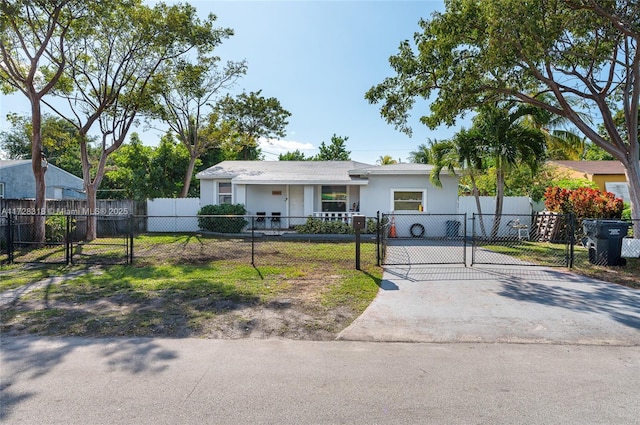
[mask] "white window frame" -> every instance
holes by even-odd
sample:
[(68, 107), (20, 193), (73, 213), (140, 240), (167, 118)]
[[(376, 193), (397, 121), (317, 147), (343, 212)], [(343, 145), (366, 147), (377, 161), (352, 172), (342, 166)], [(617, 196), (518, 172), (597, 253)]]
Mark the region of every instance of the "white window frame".
[[(427, 190), (423, 188), (392, 188), (390, 191), (390, 211), (394, 212), (426, 212), (427, 207), (426, 203), (427, 195)], [(421, 199), (418, 201), (416, 198), (415, 202), (419, 202), (422, 207), (422, 211), (420, 209), (412, 210), (414, 209), (409, 210), (395, 209), (395, 192), (412, 192), (421, 193)]]
[[(222, 202), (222, 197), (229, 197), (229, 201), (228, 204), (233, 204), (233, 186), (231, 182), (229, 181), (217, 181), (216, 184), (216, 195), (217, 205), (222, 205), (228, 203), (226, 202)], [(229, 192), (221, 192), (220, 186), (223, 184), (227, 185), (229, 185)]]

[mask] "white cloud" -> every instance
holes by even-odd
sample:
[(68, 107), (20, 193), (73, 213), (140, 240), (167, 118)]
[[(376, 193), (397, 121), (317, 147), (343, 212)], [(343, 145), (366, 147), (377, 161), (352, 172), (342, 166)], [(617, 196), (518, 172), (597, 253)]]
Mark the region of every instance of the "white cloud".
[(277, 155), (298, 150), (304, 153), (308, 153), (308, 151), (314, 151), (317, 149), (310, 143), (306, 143), (288, 140), (260, 138), (259, 141), (259, 145), (264, 154), (268, 154)]

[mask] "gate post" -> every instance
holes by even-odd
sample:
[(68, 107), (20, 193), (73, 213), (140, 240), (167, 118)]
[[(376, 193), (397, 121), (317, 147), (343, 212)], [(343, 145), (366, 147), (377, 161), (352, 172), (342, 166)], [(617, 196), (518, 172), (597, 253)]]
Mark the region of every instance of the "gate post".
[(377, 211), (376, 216), (376, 253), (377, 267), (381, 266), (381, 234), (380, 215), (380, 211)]
[(128, 264), (131, 265), (133, 264), (134, 252), (133, 253), (134, 247), (134, 225), (135, 223), (133, 214), (129, 214), (129, 230), (128, 241), (129, 247), (128, 260)]
[(13, 244), (13, 219), (12, 214), (8, 213), (7, 216), (7, 228), (6, 237), (8, 262), (11, 264), (14, 260), (13, 249), (14, 249)]
[[(255, 217), (251, 215), (251, 265), (255, 267), (255, 257), (254, 259), (255, 253)], [(265, 226), (266, 228), (266, 223)]]
[(575, 227), (576, 222), (575, 221), (575, 216), (573, 213), (569, 213), (569, 222), (570, 220), (569, 229), (570, 234), (569, 239), (570, 248), (569, 246), (569, 257), (566, 264), (569, 268), (573, 268), (574, 257), (575, 237), (576, 228)]
[(66, 265), (70, 265), (71, 263), (71, 250), (70, 246), (71, 238), (71, 217), (72, 216), (68, 215), (64, 218), (66, 218), (65, 241), (65, 261)]

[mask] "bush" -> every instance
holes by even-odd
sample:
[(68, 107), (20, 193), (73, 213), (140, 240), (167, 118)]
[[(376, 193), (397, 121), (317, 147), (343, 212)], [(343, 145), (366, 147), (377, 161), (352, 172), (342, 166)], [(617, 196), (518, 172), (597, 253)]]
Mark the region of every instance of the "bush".
[[(207, 205), (201, 208), (198, 212), (198, 225), (203, 230), (222, 233), (239, 233), (249, 223), (244, 218), (246, 210), (243, 204), (223, 204), (221, 205)], [(240, 217), (232, 217), (234, 216), (242, 216)]]
[(353, 233), (353, 229), (349, 224), (342, 221), (327, 221), (320, 219), (315, 219), (311, 217), (308, 217), (304, 225), (298, 225), (294, 227), (297, 232), (303, 234), (349, 234)]
[[(55, 213), (47, 217), (45, 221), (45, 234), (47, 242), (60, 242), (64, 241), (65, 236), (66, 232), (67, 218), (63, 213)], [(75, 228), (75, 219), (68, 218), (71, 220), (71, 229), (72, 233)]]
[(600, 219), (621, 218), (624, 206), (622, 199), (618, 198), (612, 193), (590, 188), (579, 188), (574, 190), (564, 189), (557, 187), (548, 187), (545, 193), (545, 206), (548, 211), (566, 214), (571, 213), (575, 214), (578, 219), (589, 218)]

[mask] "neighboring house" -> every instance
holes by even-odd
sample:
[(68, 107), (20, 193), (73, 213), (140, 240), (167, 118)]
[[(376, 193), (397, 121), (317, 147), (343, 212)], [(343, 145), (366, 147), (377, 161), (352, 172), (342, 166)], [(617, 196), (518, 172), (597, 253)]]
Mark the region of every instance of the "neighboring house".
[(554, 166), (562, 173), (566, 174), (569, 178), (582, 178), (596, 183), (599, 189), (608, 191), (623, 199), (626, 203), (630, 201), (628, 185), (623, 165), (618, 161), (613, 160), (591, 161), (566, 161), (558, 160), (548, 162), (549, 165)]
[(449, 214), (456, 214), (458, 177), (443, 173), (441, 178), (443, 187), (438, 189), (429, 182), (432, 165), (406, 163), (376, 166), (353, 161), (224, 161), (197, 174), (200, 184), (200, 205), (231, 203), (245, 205), (249, 215), (265, 215), (267, 221), (274, 216), (292, 217), (290, 223), (277, 223), (285, 227), (304, 222), (307, 217), (312, 216), (320, 218), (348, 218), (356, 212), (373, 218), (378, 212)]
[[(11, 199), (31, 199), (35, 198), (35, 181), (31, 165), (31, 160), (0, 160), (0, 198)], [(48, 199), (86, 199), (86, 194), (84, 191), (84, 184), (82, 179), (62, 169), (49, 163), (45, 175), (46, 190), (45, 197)]]

